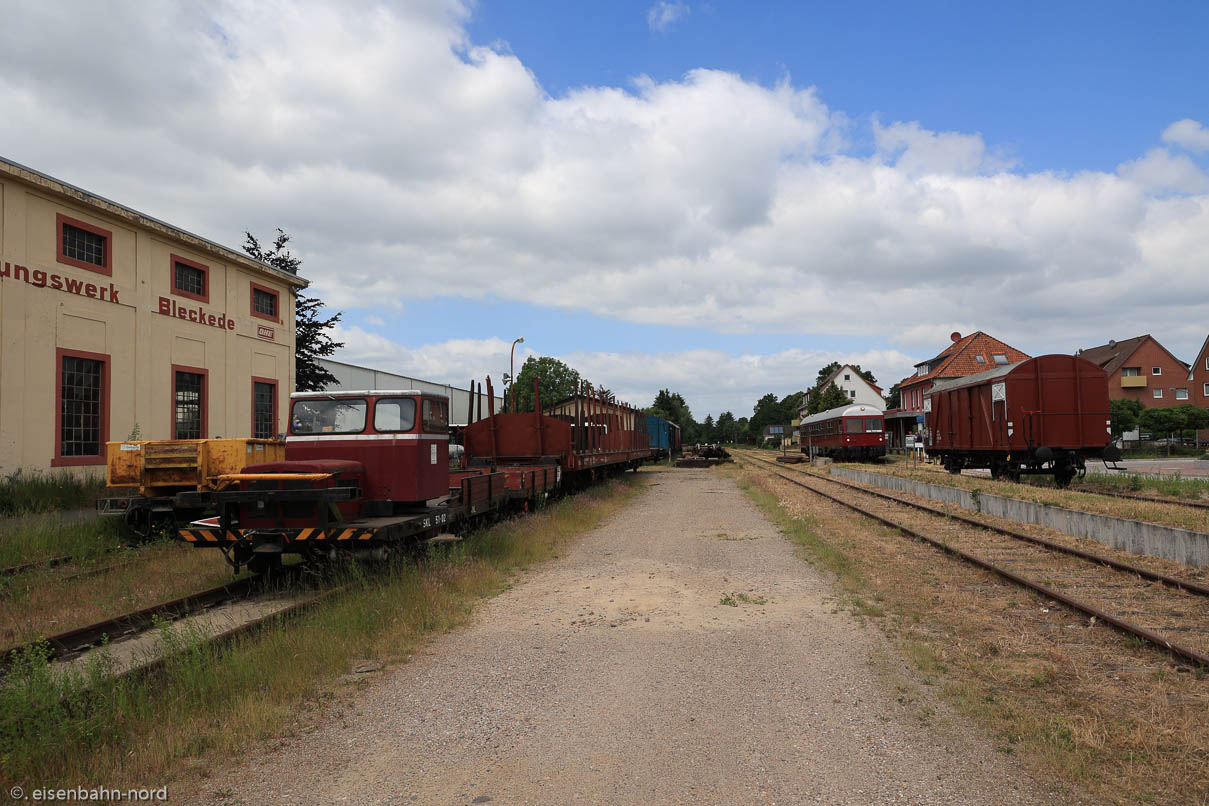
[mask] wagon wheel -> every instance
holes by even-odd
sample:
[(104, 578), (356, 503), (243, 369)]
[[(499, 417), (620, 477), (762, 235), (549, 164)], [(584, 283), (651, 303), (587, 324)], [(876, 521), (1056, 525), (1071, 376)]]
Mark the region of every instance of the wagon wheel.
[(1055, 469), (1054, 475), (1055, 483), (1058, 488), (1063, 488), (1067, 487), (1076, 475), (1075, 469), (1069, 466), (1065, 466)]
[(951, 474), (959, 474), (961, 471), (961, 462), (955, 457), (946, 457), (944, 464), (945, 469)]

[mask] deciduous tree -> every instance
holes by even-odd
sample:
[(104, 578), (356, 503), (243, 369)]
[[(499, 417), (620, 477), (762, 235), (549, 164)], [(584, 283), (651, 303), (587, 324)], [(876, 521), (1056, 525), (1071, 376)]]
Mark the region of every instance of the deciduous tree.
[[(338, 379), (319, 363), (320, 358), (329, 357), (345, 344), (333, 341), (329, 332), (340, 320), (342, 313), (338, 312), (325, 319), (321, 313), (324, 303), (317, 297), (305, 297), (295, 290), (295, 391), (323, 391), (330, 384), (336, 383)], [(242, 249), (254, 259), (295, 275), (302, 261), (285, 248), (291, 237), (278, 227), (272, 249), (265, 249), (250, 232), (245, 232), (246, 240)]]

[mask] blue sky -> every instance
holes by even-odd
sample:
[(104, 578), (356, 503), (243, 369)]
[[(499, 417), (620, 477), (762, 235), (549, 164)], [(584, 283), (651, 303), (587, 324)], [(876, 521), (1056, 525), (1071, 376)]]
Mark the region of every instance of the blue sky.
[[(165, 7), (152, 16), (135, 0), (76, 6), (19, 1), (9, 4), (0, 38), (0, 154), (215, 240), (238, 247), (247, 228), (264, 237), (286, 228), (315, 292), (343, 315), (341, 360), (453, 383), (506, 371), (510, 341), (525, 336), (518, 355), (555, 355), (632, 402), (644, 404), (663, 386), (685, 394), (695, 414), (748, 413), (760, 395), (800, 390), (831, 360), (859, 362), (888, 386), (943, 347), (951, 331), (984, 330), (1029, 353), (1062, 352), (1149, 332), (1187, 361), (1209, 331), (1209, 3), (875, 3), (599, 2), (246, 0)], [(52, 30), (62, 47), (41, 47)], [(97, 52), (95, 41), (124, 44)]]
[(477, 42), (504, 41), (553, 96), (579, 86), (626, 85), (637, 75), (673, 81), (698, 66), (726, 70), (768, 86), (789, 75), (796, 84), (818, 87), (822, 101), (858, 120), (877, 114), (884, 122), (918, 120), (929, 129), (977, 132), (1018, 159), (1022, 171), (1110, 170), (1153, 145), (1156, 131), (1172, 121), (1204, 113), (1209, 106), (1206, 53), (1209, 42), (1209, 2), (861, 2), (682, 2), (687, 11), (664, 30), (651, 30), (646, 17), (653, 3), (600, 0), (569, 3), (487, 0), (476, 7), (468, 31)]

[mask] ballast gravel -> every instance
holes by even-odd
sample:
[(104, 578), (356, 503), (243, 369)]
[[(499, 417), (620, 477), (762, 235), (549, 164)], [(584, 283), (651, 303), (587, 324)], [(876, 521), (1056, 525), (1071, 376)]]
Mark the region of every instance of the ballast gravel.
[(881, 634), (838, 607), (831, 580), (804, 561), (723, 471), (696, 469), (650, 472), (650, 487), (629, 507), (480, 607), (471, 625), (436, 639), (406, 663), (371, 675), (352, 712), (327, 717), (312, 731), (273, 751), (251, 751), (241, 765), (216, 773), (188, 798), (193, 802), (321, 804), (641, 804), (676, 803), (735, 804), (1022, 804), (1051, 802), (1046, 792), (970, 724), (933, 702), (936, 718), (921, 721), (919, 704), (903, 696), (870, 659), (892, 654)]

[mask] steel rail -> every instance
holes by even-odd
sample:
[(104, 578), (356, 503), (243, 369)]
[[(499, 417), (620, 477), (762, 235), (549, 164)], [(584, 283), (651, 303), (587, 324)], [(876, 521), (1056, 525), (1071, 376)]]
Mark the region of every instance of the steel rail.
[(0, 568), (0, 578), (10, 577), (33, 570), (44, 568), (51, 568), (68, 563), (74, 558), (70, 555), (56, 557), (44, 560), (21, 564), (4, 568)]
[(1172, 499), (1156, 498), (1112, 491), (1096, 490), (1084, 490), (1068, 487), (1067, 490), (1085, 495), (1096, 495), (1150, 503), (1154, 503), (1205, 509), (1209, 509), (1209, 503), (1178, 500)]
[[(848, 508), (858, 513), (926, 543), (975, 566), (992, 572), (1021, 586), (1038, 592), (1073, 609), (1105, 622), (1121, 631), (1141, 638), (1199, 667), (1209, 667), (1209, 656), (1170, 640), (1150, 630), (1112, 615), (1095, 606), (1084, 603), (1045, 585), (1034, 581), (935, 539), (922, 534), (906, 526), (862, 509), (856, 505), (809, 486), (801, 481), (774, 470), (773, 474), (818, 495)], [(742, 457), (754, 466), (754, 459)]]
[[(1056, 551), (1072, 555), (1125, 572), (1135, 574), (1152, 581), (1160, 582), (1193, 594), (1209, 597), (1209, 585), (1203, 584), (1157, 572), (1077, 548), (1023, 533), (937, 508), (900, 498), (799, 468), (800, 473), (867, 494), (933, 514), (945, 517)], [(760, 457), (748, 457), (753, 460), (772, 465)]]
[[(226, 601), (247, 596), (266, 584), (266, 578), (251, 576), (243, 579), (137, 610), (95, 623), (0, 651), (0, 672), (5, 672), (21, 654), (35, 651), (41, 644), (47, 647), (48, 660), (59, 661), (81, 654), (109, 640), (144, 632), (160, 619), (175, 620), (195, 613)], [(288, 566), (282, 576), (271, 579), (292, 579), (298, 576), (297, 566)]]

